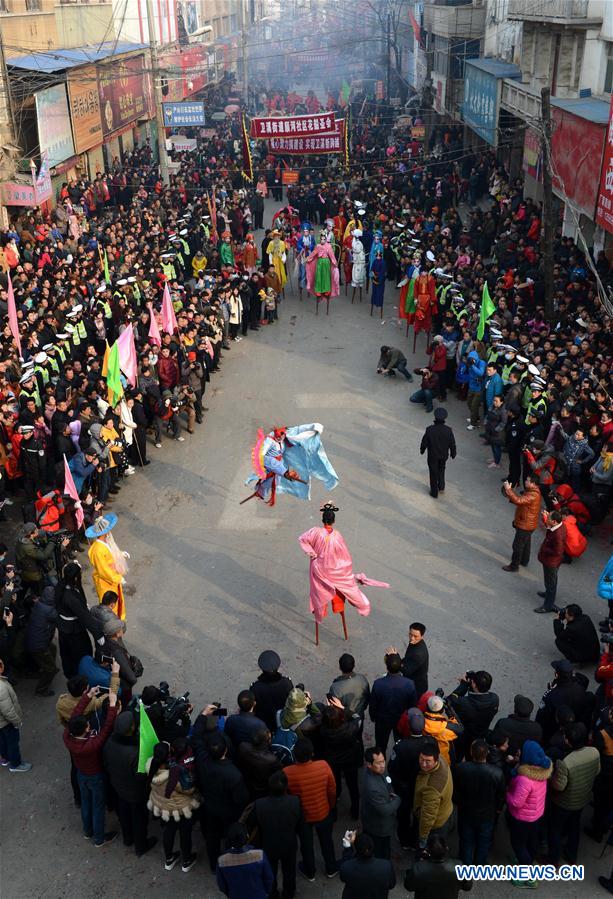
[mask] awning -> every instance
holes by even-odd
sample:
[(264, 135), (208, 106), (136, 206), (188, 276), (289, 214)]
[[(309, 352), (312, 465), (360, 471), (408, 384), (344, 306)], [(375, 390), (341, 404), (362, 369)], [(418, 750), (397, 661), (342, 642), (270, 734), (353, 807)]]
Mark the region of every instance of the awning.
[(558, 108), (573, 115), (596, 124), (607, 125), (609, 121), (609, 113), (610, 103), (593, 97), (582, 97), (584, 98), (562, 99), (552, 98), (551, 103), (552, 107)]
[(117, 42), (111, 41), (103, 44), (98, 47), (88, 46), (72, 49), (57, 49), (46, 51), (40, 50), (33, 54), (17, 57), (7, 57), (6, 62), (9, 67), (42, 73), (52, 73), (76, 67), (103, 60), (126, 53), (147, 49), (148, 45), (121, 41)]

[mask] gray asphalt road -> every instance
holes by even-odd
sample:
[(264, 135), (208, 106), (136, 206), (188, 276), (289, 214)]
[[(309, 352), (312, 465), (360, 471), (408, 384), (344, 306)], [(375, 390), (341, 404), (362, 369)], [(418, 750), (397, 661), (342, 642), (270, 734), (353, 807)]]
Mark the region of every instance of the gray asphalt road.
[[(395, 290), (389, 285), (383, 319), (370, 317), (367, 303), (354, 305), (343, 295), (331, 303), (330, 315), (315, 315), (314, 300), (297, 301), (289, 289), (277, 323), (231, 347), (205, 401), (211, 408), (202, 427), (182, 444), (149, 449), (153, 464), (130, 480), (115, 507), (121, 516), (116, 539), (132, 556), (129, 580), (137, 590), (128, 600), (127, 646), (145, 663), (144, 684), (167, 679), (175, 692), (189, 689), (197, 707), (215, 699), (233, 707), (237, 692), (257, 675), (256, 658), (262, 649), (275, 646), (282, 656), (284, 670), (321, 698), (335, 674), (338, 655), (348, 648), (371, 679), (382, 673), (384, 650), (391, 644), (403, 647), (409, 621), (419, 619), (427, 623), (432, 685), (450, 690), (466, 668), (490, 669), (504, 712), (512, 710), (512, 696), (520, 690), (537, 701), (551, 675), (550, 661), (556, 657), (550, 617), (533, 615), (541, 583), (536, 559), (518, 576), (500, 571), (510, 554), (512, 509), (500, 494), (500, 474), (485, 467), (486, 453), (476, 433), (465, 431), (465, 407), (452, 398), (447, 404), (458, 442), (458, 458), (448, 466), (449, 484), (443, 499), (435, 501), (428, 496), (426, 464), (419, 454), (419, 438), (432, 417), (408, 403), (409, 390), (403, 378), (383, 379), (374, 372), (381, 343), (409, 348), (395, 321)], [(108, 896), (211, 897), (218, 893), (202, 862), (187, 875), (163, 872), (161, 847), (139, 861), (118, 843), (99, 851), (84, 842), (68, 784), (68, 762), (51, 699), (34, 699), (31, 680), (18, 687), (26, 715), (22, 736), (23, 757), (35, 764), (31, 774), (18, 776), (2, 768), (2, 894), (5, 899)], [(238, 506), (249, 491), (243, 484), (250, 471), (250, 450), (259, 426), (322, 421), (326, 450), (341, 479), (333, 497), (340, 510), (336, 521), (352, 552), (356, 570), (392, 584), (390, 591), (368, 589), (374, 610), (367, 620), (348, 610), (349, 644), (344, 644), (338, 618), (325, 622), (317, 649), (308, 609), (308, 566), (295, 538), (319, 521), (319, 505), (328, 496), (316, 481), (310, 504), (283, 497), (272, 510), (259, 501)], [(560, 601), (578, 601), (597, 619), (604, 608), (594, 594), (597, 575), (609, 553), (609, 532), (594, 537), (583, 560), (560, 571)], [(587, 865), (586, 885), (542, 885), (552, 897), (574, 897), (598, 887), (596, 875), (609, 872), (612, 854), (599, 861), (600, 847), (584, 838), (581, 861)], [(340, 896), (341, 885), (320, 875), (316, 884), (299, 883), (300, 897)], [(512, 895), (511, 886), (488, 884), (472, 891), (479, 897)], [(494, 860), (509, 860), (504, 828), (500, 828)], [(412, 365), (425, 362), (423, 335)], [(405, 869), (409, 856), (397, 848), (398, 871)], [(343, 825), (348, 808), (345, 796), (341, 801)]]

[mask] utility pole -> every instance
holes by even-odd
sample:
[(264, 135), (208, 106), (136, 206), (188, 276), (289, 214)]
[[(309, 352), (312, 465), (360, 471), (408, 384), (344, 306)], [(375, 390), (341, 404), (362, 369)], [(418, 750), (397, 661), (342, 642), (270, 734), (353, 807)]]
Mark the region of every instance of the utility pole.
[(389, 107), (391, 95), (391, 37), (392, 15), (391, 11), (387, 11), (387, 37), (386, 42), (387, 56), (386, 97), (387, 104)]
[(552, 131), (551, 118), (551, 92), (549, 87), (543, 87), (541, 91), (541, 121), (542, 125), (541, 138), (543, 177), (543, 248), (545, 315), (548, 321), (552, 322), (555, 316), (554, 307), (554, 286), (553, 282), (554, 258), (554, 235), (552, 182), (550, 161), (551, 157), (551, 135)]
[(240, 7), (241, 35), (242, 76), (243, 88), (243, 103), (245, 108), (249, 110), (248, 95), (247, 55), (246, 41), (247, 39), (247, 30), (246, 26), (247, 14), (247, 5), (250, 0), (238, 0)]
[(146, 0), (146, 6), (149, 42), (152, 62), (153, 86), (153, 98), (155, 106), (155, 113), (159, 162), (161, 179), (165, 186), (169, 186), (169, 178), (168, 161), (165, 138), (165, 128), (163, 115), (158, 46), (155, 31), (155, 21), (153, 15), (152, 0)]

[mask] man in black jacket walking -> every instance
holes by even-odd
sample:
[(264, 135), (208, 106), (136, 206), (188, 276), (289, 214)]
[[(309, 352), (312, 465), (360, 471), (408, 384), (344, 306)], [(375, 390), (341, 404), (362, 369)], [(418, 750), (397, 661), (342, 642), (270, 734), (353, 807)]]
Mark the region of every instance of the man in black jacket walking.
[(446, 462), (450, 455), (453, 460), (456, 456), (456, 446), (455, 439), (452, 429), (444, 423), (447, 417), (447, 410), (440, 406), (434, 413), (434, 424), (427, 427), (421, 442), (420, 451), (422, 455), (427, 451), (427, 458), (430, 480), (430, 494), (433, 498), (437, 498), (439, 493), (445, 491), (445, 472)]
[(453, 775), (454, 791), (454, 800), (458, 809), (458, 824), (460, 844), (460, 859), (466, 864), (485, 864), (493, 842), (496, 821), (504, 805), (506, 788), (504, 774), (499, 767), (487, 763), (488, 745), (485, 740), (478, 739), (473, 742), (470, 748), (471, 761), (462, 762), (455, 767)]
[(105, 744), (103, 750), (103, 763), (117, 797), (117, 811), (120, 823), (124, 845), (129, 846), (133, 845), (136, 856), (140, 857), (157, 844), (157, 837), (147, 837), (148, 819), (147, 799), (148, 793), (147, 776), (138, 772), (139, 746), (139, 737), (132, 712), (126, 710), (116, 717), (112, 734)]

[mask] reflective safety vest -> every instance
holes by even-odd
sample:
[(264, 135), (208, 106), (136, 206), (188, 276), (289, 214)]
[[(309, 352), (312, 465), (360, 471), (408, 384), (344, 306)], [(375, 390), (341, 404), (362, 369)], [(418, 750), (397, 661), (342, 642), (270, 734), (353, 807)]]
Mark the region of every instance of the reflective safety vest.
[(544, 398), (542, 396), (535, 400), (532, 398), (528, 404), (525, 420), (525, 423), (528, 424), (528, 418), (531, 414), (536, 413), (545, 413), (547, 410), (547, 404)]
[(101, 307), (105, 319), (112, 319), (112, 311), (110, 306), (108, 302), (104, 300), (97, 300), (97, 307)]
[(48, 369), (44, 366), (36, 366), (34, 370), (36, 375), (37, 373), (42, 379), (43, 385), (45, 386), (49, 383), (50, 375)]
[(37, 385), (33, 387), (28, 389), (22, 388), (19, 396), (28, 399), (33, 399), (36, 403), (37, 406), (41, 406), (40, 392)]
[(80, 340), (87, 340), (87, 331), (85, 323), (83, 320), (80, 320), (77, 325), (77, 329), (76, 333), (78, 333)]
[(69, 357), (69, 354), (65, 346), (59, 345), (56, 349), (57, 354), (59, 357), (62, 365), (66, 362)]
[(176, 280), (176, 271), (172, 262), (162, 262), (161, 265), (164, 274), (167, 280)]
[(505, 384), (509, 382), (510, 378), (510, 374), (516, 367), (515, 361), (511, 361), (503, 366), (501, 375), (502, 379)]

